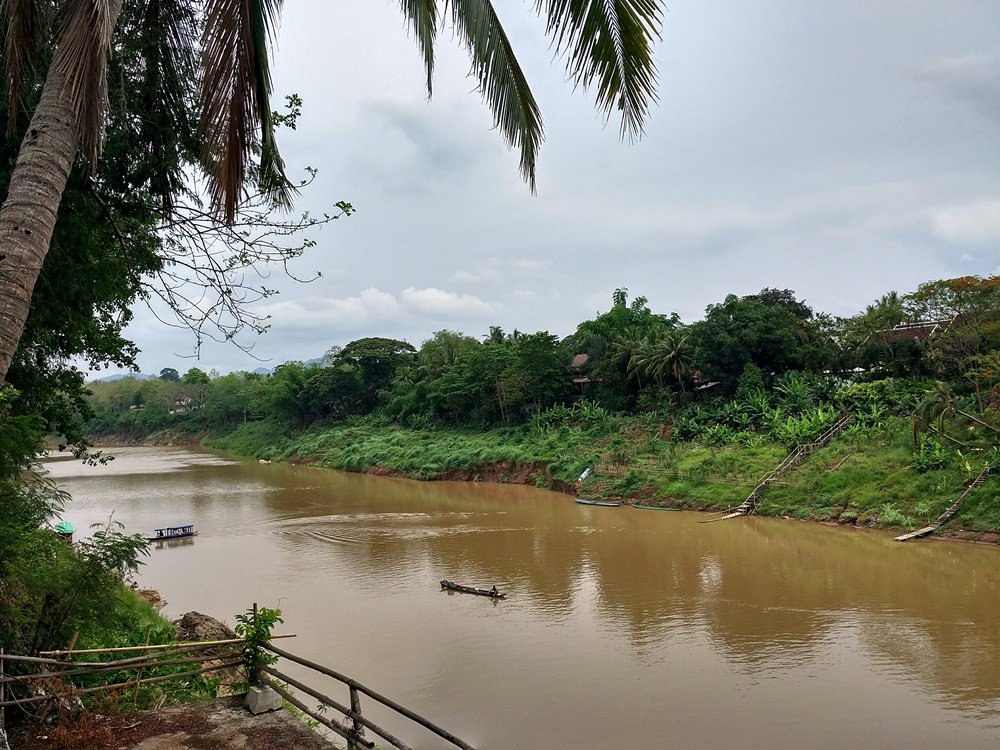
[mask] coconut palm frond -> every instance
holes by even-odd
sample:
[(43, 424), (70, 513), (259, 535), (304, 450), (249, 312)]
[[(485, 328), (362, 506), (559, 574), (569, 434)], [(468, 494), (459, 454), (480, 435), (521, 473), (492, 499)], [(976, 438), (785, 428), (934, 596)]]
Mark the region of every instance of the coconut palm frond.
[(281, 5), (281, 0), (209, 0), (203, 37), (202, 119), (203, 157), (209, 178), (209, 193), (213, 208), (229, 222), (233, 221), (247, 176), (247, 165), (258, 152), (261, 160), (256, 175), (260, 186), (276, 204), (288, 207), (296, 191), (287, 178), (274, 140), (274, 123), (270, 105), (271, 81), (268, 60), (268, 47)]
[(434, 44), (438, 28), (438, 9), (437, 0), (400, 0), (401, 10), (407, 19), (414, 34), (424, 60), (426, 72), (428, 97), (432, 92), (432, 79), (434, 64)]
[(654, 42), (661, 37), (662, 11), (658, 0), (536, 0), (536, 10), (547, 19), (547, 32), (554, 38), (557, 51), (567, 55), (567, 70), (577, 83), (587, 88), (596, 81), (598, 104), (609, 118), (616, 108), (621, 114), (621, 136), (633, 139), (641, 136), (645, 119), (652, 103), (656, 101), (657, 76), (652, 54)]
[(32, 69), (37, 46), (37, 17), (35, 0), (1, 0), (0, 5), (0, 14), (5, 27), (4, 50), (4, 73), (9, 105), (7, 131), (8, 135), (13, 133), (21, 106), (21, 91), (23, 83), (29, 76)]
[(78, 143), (79, 149), (92, 165), (96, 165), (103, 139), (104, 119), (108, 104), (107, 83), (107, 64), (113, 31), (119, 6), (112, 7), (110, 0), (68, 0), (63, 7), (58, 49), (53, 63), (64, 80), (64, 91), (76, 116), (79, 138)]
[[(197, 124), (193, 112), (198, 90), (198, 72), (200, 41), (199, 10), (196, 0), (134, 0), (124, 5), (116, 32), (115, 56), (112, 64), (120, 64), (121, 82), (112, 93), (112, 115), (109, 128), (128, 128), (129, 163), (138, 184), (145, 184), (167, 212), (172, 209), (175, 198), (188, 192), (184, 168), (198, 159)], [(144, 113), (142, 117), (113, 117), (118, 110)], [(112, 68), (111, 81), (115, 81), (116, 70)]]
[(533, 193), (536, 187), (535, 166), (537, 152), (542, 139), (542, 123), (539, 109), (516, 59), (509, 41), (489, 0), (451, 0), (452, 20), (458, 35), (467, 48), (472, 59), (472, 70), (479, 82), (481, 92), (493, 113), (495, 123), (510, 147), (520, 149), (520, 171)]

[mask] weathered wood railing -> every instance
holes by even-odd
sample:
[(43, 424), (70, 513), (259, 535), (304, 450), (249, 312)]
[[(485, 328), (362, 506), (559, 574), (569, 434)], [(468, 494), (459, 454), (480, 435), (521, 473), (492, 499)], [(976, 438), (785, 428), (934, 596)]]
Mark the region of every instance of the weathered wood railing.
[[(236, 639), (147, 646), (42, 652), (41, 656), (25, 656), (0, 653), (0, 712), (7, 707), (20, 707), (104, 691), (124, 689), (182, 679), (230, 668), (239, 668), (243, 664), (239, 649), (245, 640)], [(462, 750), (476, 750), (471, 745), (416, 713), (353, 679), (324, 666), (290, 653), (268, 642), (266, 648), (276, 655), (338, 681), (348, 686), (350, 706), (343, 705), (306, 684), (272, 667), (265, 667), (263, 671), (274, 678), (268, 682), (289, 703), (320, 724), (346, 740), (351, 750), (374, 747), (374, 743), (365, 738), (366, 728), (398, 750), (411, 750), (409, 745), (362, 714), (361, 699), (362, 694), (417, 724)], [(80, 677), (124, 671), (136, 670), (136, 676), (124, 681), (87, 687), (74, 686), (69, 680)], [(312, 709), (289, 690), (288, 685), (343, 715), (345, 721), (341, 723), (322, 715), (321, 709)], [(207, 661), (218, 663), (164, 675), (141, 677), (143, 670), (203, 663)], [(139, 656), (107, 661), (81, 661), (70, 657), (141, 651)], [(49, 688), (43, 694), (14, 697), (12, 689), (29, 684), (40, 685)], [(30, 665), (39, 671), (11, 675), (8, 664)], [(271, 635), (272, 640), (294, 635)]]
[[(242, 639), (223, 640), (100, 649), (47, 651), (36, 657), (0, 653), (0, 662), (4, 662), (0, 684), (5, 696), (0, 702), (0, 708), (38, 704), (62, 698), (113, 690), (124, 689), (188, 678), (225, 669), (241, 667), (242, 661), (236, 647), (243, 643)], [(202, 663), (208, 661), (219, 663), (164, 675), (131, 678), (127, 681), (88, 687), (68, 686), (67, 679), (126, 670), (135, 670), (141, 675), (142, 670)], [(53, 685), (57, 682), (63, 683), (59, 690), (25, 697), (7, 697), (15, 686), (41, 683)], [(113, 653), (143, 652), (138, 656), (109, 661), (79, 661), (69, 657)], [(41, 671), (19, 674), (9, 674), (6, 663), (34, 665)], [(282, 634), (271, 638), (293, 638), (295, 634)], [(228, 651), (222, 654), (203, 653), (214, 650)]]
[[(410, 746), (387, 730), (371, 721), (362, 714), (360, 702), (362, 694), (426, 729), (462, 750), (475, 750), (472, 746), (418, 714), (348, 677), (322, 665), (295, 655), (270, 644), (266, 647), (276, 655), (338, 681), (348, 686), (350, 706), (344, 705), (315, 689), (272, 667), (265, 667), (264, 671), (275, 679), (268, 682), (283, 698), (308, 716), (347, 741), (349, 749), (372, 748), (376, 745), (364, 737), (366, 728), (399, 750), (411, 750)], [(344, 723), (335, 721), (310, 708), (287, 689), (286, 685), (291, 686), (344, 716)]]
[(956, 500), (929, 525), (919, 529), (905, 533), (895, 538), (895, 541), (907, 541), (931, 535), (941, 526), (951, 520), (961, 507), (967, 497), (985, 482), (991, 471), (991, 466), (986, 466), (974, 480), (966, 488), (960, 497)]
[(730, 509), (721, 517), (706, 520), (701, 523), (728, 519), (751, 514), (755, 510), (760, 494), (770, 485), (774, 483), (807, 457), (824, 446), (844, 428), (851, 421), (852, 415), (848, 413), (840, 414), (837, 421), (812, 442), (798, 445), (776, 468), (763, 477), (743, 503), (734, 509)]

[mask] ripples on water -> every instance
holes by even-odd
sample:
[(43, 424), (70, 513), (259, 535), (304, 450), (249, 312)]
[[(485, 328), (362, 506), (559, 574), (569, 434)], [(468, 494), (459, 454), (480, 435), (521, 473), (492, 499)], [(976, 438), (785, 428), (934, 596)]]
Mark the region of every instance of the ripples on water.
[[(918, 547), (895, 544), (886, 536), (755, 518), (702, 526), (696, 514), (584, 508), (564, 496), (522, 488), (410, 482), (247, 462), (183, 450), (125, 449), (110, 466), (95, 469), (60, 460), (47, 466), (77, 496), (68, 515), (80, 529), (113, 513), (133, 531), (177, 520), (195, 523), (202, 532), (193, 546), (154, 551), (141, 577), (170, 600), (172, 613), (195, 609), (230, 617), (254, 601), (284, 608), (290, 629), (300, 634), (293, 650), (356, 676), (488, 750), (495, 748), (655, 748), (670, 745), (687, 748), (1000, 747), (1000, 577), (997, 551), (930, 543)], [(502, 602), (439, 591), (441, 577), (504, 589), (510, 597)]]

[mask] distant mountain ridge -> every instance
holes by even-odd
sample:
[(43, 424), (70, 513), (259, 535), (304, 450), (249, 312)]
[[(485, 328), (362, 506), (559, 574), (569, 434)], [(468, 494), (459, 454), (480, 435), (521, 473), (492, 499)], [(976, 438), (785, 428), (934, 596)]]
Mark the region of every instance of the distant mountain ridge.
[[(135, 373), (116, 373), (97, 378), (92, 379), (91, 382), (113, 382), (128, 378), (132, 378), (136, 380), (142, 380), (155, 379), (159, 378), (159, 374)], [(258, 367), (248, 372), (257, 375), (262, 375), (269, 376), (273, 374), (273, 368)], [(305, 361), (304, 364), (309, 365), (319, 365), (323, 363), (323, 357), (310, 359)], [(234, 370), (235, 373), (243, 370)], [(178, 373), (183, 375), (183, 371)]]
[(114, 382), (122, 379), (131, 378), (138, 380), (156, 379), (158, 375), (147, 374), (143, 373), (117, 373), (94, 379), (92, 382)]

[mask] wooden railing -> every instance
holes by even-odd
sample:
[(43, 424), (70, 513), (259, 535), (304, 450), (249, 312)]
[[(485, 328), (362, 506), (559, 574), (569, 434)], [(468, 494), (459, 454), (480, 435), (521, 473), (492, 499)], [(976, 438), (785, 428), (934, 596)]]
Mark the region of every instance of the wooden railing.
[[(269, 643), (266, 648), (278, 656), (338, 681), (348, 687), (349, 707), (281, 671), (272, 667), (264, 667), (264, 671), (273, 678), (269, 683), (283, 698), (312, 719), (347, 741), (349, 750), (375, 747), (375, 743), (365, 738), (365, 729), (369, 730), (398, 750), (411, 750), (410, 746), (387, 730), (373, 722), (363, 715), (361, 707), (361, 694), (417, 724), (462, 750), (476, 750), (472, 746), (451, 733), (401, 705), (348, 677), (324, 666), (285, 651)], [(291, 686), (297, 690), (319, 701), (321, 705), (332, 709), (345, 717), (341, 723), (323, 715), (320, 710), (311, 709), (286, 687)]]
[(990, 466), (986, 466), (969, 486), (965, 490), (960, 497), (947, 508), (936, 520), (936, 525), (941, 525), (949, 521), (957, 512), (968, 496), (976, 489), (984, 483), (991, 470)]
[(702, 521), (704, 523), (734, 518), (751, 514), (756, 508), (758, 498), (765, 488), (774, 483), (805, 458), (825, 445), (849, 423), (852, 417), (849, 413), (843, 413), (837, 421), (812, 442), (798, 445), (776, 468), (764, 476), (742, 503), (734, 509), (731, 508), (722, 516)]
[[(243, 643), (242, 639), (219, 640), (145, 646), (76, 650), (47, 651), (36, 657), (0, 653), (0, 689), (4, 698), (0, 701), (0, 708), (37, 704), (55, 700), (59, 697), (75, 696), (112, 690), (124, 689), (188, 678), (225, 669), (241, 667), (242, 661), (236, 647)], [(70, 685), (67, 681), (79, 677), (118, 672), (124, 670), (135, 670), (137, 676), (127, 681), (93, 686), (84, 688)], [(38, 695), (16, 698), (7, 696), (18, 686), (31, 684), (54, 686), (61, 683), (57, 690)], [(142, 678), (143, 671), (160, 668), (200, 664), (207, 661), (218, 662), (210, 665), (168, 674)], [(139, 656), (107, 661), (78, 660), (72, 657), (122, 653), (141, 652)], [(33, 665), (38, 671), (20, 674), (10, 674), (6, 664)], [(277, 638), (295, 637), (293, 634), (271, 636)], [(205, 653), (218, 650), (225, 653)]]
[(895, 538), (895, 541), (907, 541), (928, 536), (933, 533), (944, 524), (951, 520), (958, 511), (968, 496), (985, 482), (991, 471), (991, 467), (987, 465), (976, 478), (965, 490), (958, 499), (951, 504), (932, 524), (916, 530), (905, 533)]
[[(230, 668), (240, 668), (243, 663), (239, 650), (244, 640), (235, 639), (149, 646), (42, 652), (41, 656), (25, 656), (0, 653), (0, 717), (5, 707), (20, 707), (104, 691), (137, 688), (141, 686), (188, 678)], [(290, 653), (268, 642), (265, 648), (278, 656), (336, 680), (347, 686), (350, 705), (343, 705), (306, 684), (273, 667), (264, 667), (263, 671), (271, 677), (268, 682), (285, 700), (306, 715), (347, 741), (351, 750), (375, 747), (364, 735), (367, 729), (398, 750), (411, 750), (410, 745), (363, 715), (361, 705), (362, 695), (408, 719), (462, 750), (476, 750), (473, 746), (409, 709), (354, 680), (329, 668)], [(123, 681), (89, 687), (77, 687), (69, 681), (80, 677), (124, 671), (135, 671), (136, 677)], [(320, 705), (334, 710), (345, 718), (342, 723), (322, 715), (323, 708), (311, 709), (288, 686), (319, 701)], [(218, 663), (164, 675), (141, 677), (145, 670), (198, 664), (207, 661)], [(104, 661), (82, 661), (73, 657), (141, 651), (140, 656)], [(12, 690), (30, 684), (43, 687), (43, 694), (14, 697)], [(7, 664), (29, 665), (38, 671), (22, 674), (10, 674)], [(288, 634), (271, 636), (271, 640), (295, 636)]]

